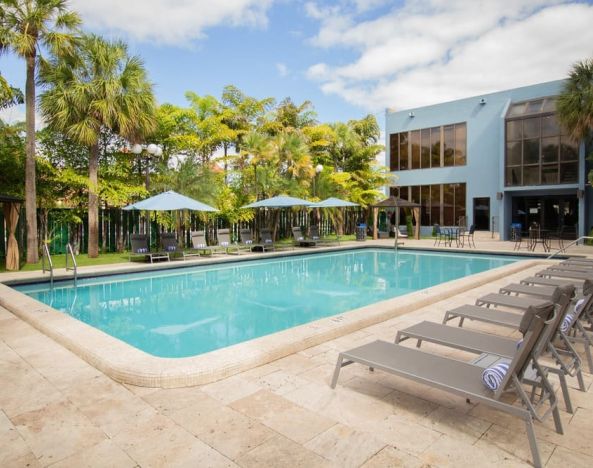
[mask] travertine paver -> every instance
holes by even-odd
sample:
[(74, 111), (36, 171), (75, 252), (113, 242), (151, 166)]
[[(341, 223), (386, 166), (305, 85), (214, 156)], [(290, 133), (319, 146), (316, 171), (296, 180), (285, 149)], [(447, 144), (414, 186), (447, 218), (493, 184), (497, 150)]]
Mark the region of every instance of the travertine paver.
[[(153, 389), (117, 383), (5, 310), (0, 309), (0, 466), (115, 466), (326, 467), (457, 466), (527, 466), (531, 459), (523, 424), (518, 419), (434, 389), (356, 365), (344, 368), (335, 391), (328, 384), (339, 351), (378, 338), (392, 340), (397, 330), (423, 319), (440, 321), (445, 309), (474, 300), (480, 295), (537, 270), (533, 268), (450, 299), (305, 350), (206, 386), (172, 389)], [(593, 466), (593, 405), (592, 376), (585, 374), (587, 393), (576, 391), (574, 378), (569, 380), (575, 412), (572, 416), (561, 409), (565, 435), (556, 434), (551, 419), (535, 426), (543, 459), (548, 467)], [(428, 350), (467, 359), (466, 353), (427, 346)], [(471, 328), (494, 331), (488, 325), (468, 324)]]

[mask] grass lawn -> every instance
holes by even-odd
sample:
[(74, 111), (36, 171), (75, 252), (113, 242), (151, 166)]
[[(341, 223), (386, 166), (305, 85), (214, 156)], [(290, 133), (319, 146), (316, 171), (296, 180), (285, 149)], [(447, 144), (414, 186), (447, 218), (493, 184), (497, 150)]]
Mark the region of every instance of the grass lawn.
[[(108, 264), (125, 263), (129, 261), (128, 253), (105, 253), (107, 254), (102, 254), (97, 258), (90, 258), (85, 254), (81, 254), (76, 257), (77, 264), (79, 267), (84, 266), (103, 265)], [(66, 255), (62, 254), (60, 255), (53, 255), (52, 257), (54, 268), (65, 268)], [(33, 264), (27, 264), (25, 263), (21, 265), (21, 271), (30, 271), (41, 270), (41, 260), (37, 263)], [(4, 261), (0, 265), (0, 272), (6, 272)]]
[[(85, 254), (81, 254), (76, 257), (78, 267), (87, 266), (126, 263), (130, 260), (127, 252), (123, 253), (110, 253), (100, 254), (98, 258), (90, 258)], [(54, 268), (65, 268), (66, 254), (61, 254), (59, 255), (53, 255), (52, 258), (54, 264)], [(22, 263), (20, 271), (32, 271), (41, 270), (41, 261), (37, 262), (39, 263), (31, 264)], [(292, 239), (284, 239), (275, 243), (280, 247), (292, 247)], [(355, 240), (354, 234), (340, 237), (341, 241)], [(0, 272), (6, 272), (4, 261), (0, 261)]]

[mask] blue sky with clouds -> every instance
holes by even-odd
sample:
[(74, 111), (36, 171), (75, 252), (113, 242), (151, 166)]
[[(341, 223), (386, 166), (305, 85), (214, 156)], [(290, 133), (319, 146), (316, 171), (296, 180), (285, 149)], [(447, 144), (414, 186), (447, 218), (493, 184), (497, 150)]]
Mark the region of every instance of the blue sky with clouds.
[[(71, 7), (80, 12), (87, 30), (126, 40), (132, 52), (143, 57), (161, 103), (185, 104), (184, 93), (189, 90), (219, 97), (225, 84), (234, 84), (246, 93), (260, 98), (272, 96), (279, 100), (289, 95), (297, 104), (307, 99), (313, 101), (321, 121), (345, 120), (376, 112), (381, 120), (385, 108), (407, 108), (565, 77), (572, 62), (593, 56), (593, 7), (590, 1), (532, 0), (415, 0), (411, 1), (367, 0), (300, 1), (292, 0), (71, 0)], [(24, 63), (8, 54), (0, 57), (0, 70), (12, 84), (24, 86)], [(22, 115), (22, 108), (3, 111), (2, 117), (14, 120)]]

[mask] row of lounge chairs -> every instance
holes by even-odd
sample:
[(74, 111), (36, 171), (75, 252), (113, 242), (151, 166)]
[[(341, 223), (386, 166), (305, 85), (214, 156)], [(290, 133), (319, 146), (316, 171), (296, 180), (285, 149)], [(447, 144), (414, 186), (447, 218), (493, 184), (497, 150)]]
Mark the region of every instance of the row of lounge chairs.
[[(551, 373), (558, 377), (566, 409), (569, 413), (573, 412), (567, 381), (567, 377), (576, 377), (580, 391), (585, 391), (581, 358), (575, 348), (577, 344), (584, 346), (590, 372), (593, 372), (593, 362), (591, 355), (593, 324), (593, 260), (572, 258), (539, 272), (535, 275), (504, 287), (497, 292), (480, 297), (475, 304), (461, 306), (446, 312), (442, 323), (424, 321), (398, 332), (393, 343), (379, 340), (339, 354), (331, 384), (335, 388), (342, 367), (359, 362), (372, 370), (377, 369), (445, 391), (521, 418), (525, 423), (534, 465), (538, 467), (542, 466), (533, 424), (534, 420), (541, 421), (552, 413), (557, 433), (563, 434), (563, 430), (554, 387), (549, 378)], [(522, 340), (462, 328), (468, 321), (483, 322), (520, 331)], [(424, 341), (474, 354), (474, 359), (464, 361), (418, 349)], [(521, 406), (510, 403), (504, 396), (510, 393), (516, 396)], [(407, 340), (416, 340), (416, 349), (400, 344)], [(453, 319), (459, 319), (458, 328), (447, 325)]]
[[(231, 242), (230, 229), (218, 229), (217, 234), (217, 245), (208, 245), (204, 231), (191, 231), (191, 247), (184, 249), (179, 246), (175, 233), (161, 233), (160, 238), (160, 248), (155, 251), (150, 251), (147, 234), (131, 234), (131, 243), (130, 259), (135, 258), (142, 258), (148, 260), (152, 263), (157, 260), (169, 261), (174, 258), (180, 258), (185, 259), (198, 256), (207, 256), (219, 253), (232, 254), (238, 254), (242, 251), (259, 251), (263, 252), (272, 251), (277, 247), (273, 240), (271, 229), (263, 228), (259, 231), (259, 243), (254, 242), (250, 229), (240, 229), (240, 242)], [(309, 247), (324, 244), (339, 242), (339, 238), (332, 239), (320, 237), (318, 226), (310, 226), (308, 238), (303, 235), (300, 227), (293, 227), (294, 245)]]

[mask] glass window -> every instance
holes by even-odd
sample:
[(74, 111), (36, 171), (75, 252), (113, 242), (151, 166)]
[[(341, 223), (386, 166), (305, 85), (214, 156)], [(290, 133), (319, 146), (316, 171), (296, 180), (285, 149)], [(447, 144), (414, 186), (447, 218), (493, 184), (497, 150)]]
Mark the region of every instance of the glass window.
[(536, 117), (534, 118), (523, 119), (523, 138), (529, 139), (530, 138), (540, 138), (540, 117)]
[(466, 132), (466, 124), (465, 123), (461, 124), (455, 124), (455, 165), (457, 166), (466, 164), (466, 141), (467, 137)]
[(441, 215), (441, 185), (430, 185), (431, 206), (430, 210), (431, 214), (431, 222), (434, 226), (434, 224), (442, 224)]
[(559, 177), (558, 176), (558, 163), (554, 164), (546, 164), (542, 165), (541, 174), (541, 180), (542, 184), (558, 184)]
[(560, 163), (560, 183), (574, 183), (578, 182), (578, 162), (572, 162), (568, 163)]
[(559, 152), (559, 137), (554, 137), (542, 138), (542, 163), (549, 163), (558, 162)]
[(431, 157), (431, 167), (441, 167), (441, 131), (440, 127), (435, 127), (430, 129), (430, 135)]
[(517, 166), (513, 167), (506, 167), (506, 175), (505, 180), (507, 186), (518, 186), (522, 184), (522, 166)]
[(560, 157), (561, 161), (578, 161), (578, 155), (579, 151), (578, 144), (568, 137), (564, 135), (561, 139), (561, 144)]
[(530, 114), (542, 112), (541, 111), (543, 103), (543, 99), (539, 99), (541, 100), (536, 100), (528, 102), (527, 105), (525, 112), (526, 114)]
[(523, 168), (523, 185), (540, 185), (540, 174), (539, 165), (525, 165)]
[(430, 129), (422, 129), (421, 132), (421, 168), (430, 168), (431, 159), (430, 146)]
[(550, 115), (548, 116), (542, 117), (542, 137), (556, 136), (560, 134), (560, 129), (555, 115)]
[(461, 183), (459, 184), (455, 184), (455, 216), (456, 224), (459, 225), (460, 219), (466, 216), (466, 183)]
[(454, 195), (454, 184), (443, 184), (443, 224), (446, 226), (450, 226), (455, 225), (454, 210), (454, 204), (455, 200)]
[(513, 142), (507, 143), (507, 161), (506, 163), (508, 166), (521, 165), (522, 161), (522, 144), (519, 140), (519, 142)]
[(527, 165), (530, 164), (535, 164), (539, 163), (539, 157), (540, 159), (539, 152), (539, 139), (532, 139), (528, 140), (523, 140), (523, 164)]
[(443, 131), (444, 147), (444, 165), (445, 167), (454, 165), (454, 151), (455, 147), (454, 136), (454, 125), (449, 125), (444, 127)]
[(555, 112), (556, 110), (556, 99), (552, 97), (553, 98), (546, 98), (545, 101), (542, 112)]
[(399, 134), (399, 146), (400, 166), (400, 170), (406, 170), (409, 168), (408, 163), (408, 132), (403, 132)]
[(411, 169), (420, 169), (420, 130), (415, 131), (410, 132), (411, 144), (412, 158), (412, 162)]
[(431, 226), (430, 205), (430, 185), (425, 185), (421, 187), (421, 225), (426, 226)]
[(522, 120), (515, 120), (513, 121), (508, 121), (506, 124), (506, 136), (507, 140), (518, 140), (522, 139)]
[(399, 150), (399, 141), (398, 134), (390, 134), (390, 171), (399, 171), (399, 156), (398, 154)]
[(523, 115), (526, 105), (525, 103), (518, 103), (520, 104), (515, 104), (511, 106), (508, 112), (507, 116), (509, 117)]

